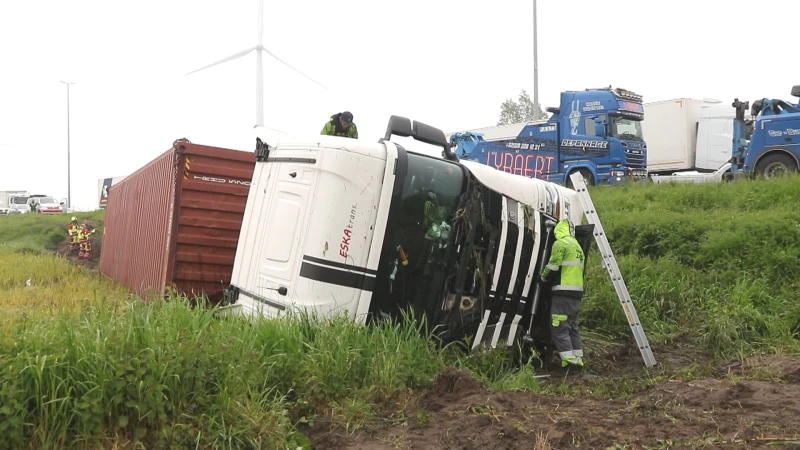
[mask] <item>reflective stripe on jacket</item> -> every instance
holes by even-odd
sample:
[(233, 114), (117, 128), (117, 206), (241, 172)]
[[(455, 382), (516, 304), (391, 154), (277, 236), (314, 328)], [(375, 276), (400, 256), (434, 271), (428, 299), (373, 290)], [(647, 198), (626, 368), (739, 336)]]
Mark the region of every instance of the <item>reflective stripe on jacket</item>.
[(577, 240), (571, 235), (569, 224), (566, 220), (560, 220), (556, 226), (554, 232), (556, 240), (553, 244), (550, 258), (546, 267), (542, 273), (542, 277), (546, 278), (551, 272), (559, 272), (559, 283), (552, 288), (553, 292), (563, 291), (579, 294), (583, 293), (584, 282), (583, 278), (585, 255)]

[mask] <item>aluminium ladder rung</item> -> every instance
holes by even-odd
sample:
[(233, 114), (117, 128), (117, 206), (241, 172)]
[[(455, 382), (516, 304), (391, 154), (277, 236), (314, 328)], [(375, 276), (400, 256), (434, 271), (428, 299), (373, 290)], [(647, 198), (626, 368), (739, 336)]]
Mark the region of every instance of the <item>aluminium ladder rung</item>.
[(603, 266), (606, 270), (616, 291), (619, 301), (644, 360), (646, 367), (653, 367), (656, 362), (645, 333), (639, 319), (605, 233), (594, 205), (588, 192), (584, 177), (577, 171), (570, 175), (571, 180), (587, 219), (595, 228), (593, 233), (601, 255)]

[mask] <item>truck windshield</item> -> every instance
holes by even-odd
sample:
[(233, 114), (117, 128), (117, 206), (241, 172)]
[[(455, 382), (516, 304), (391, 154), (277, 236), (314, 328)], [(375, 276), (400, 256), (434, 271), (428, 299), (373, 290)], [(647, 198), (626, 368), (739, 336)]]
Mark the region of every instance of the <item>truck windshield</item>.
[(630, 140), (643, 141), (643, 136), (641, 122), (619, 117), (613, 117), (611, 123), (613, 136), (625, 140)]
[(22, 205), (26, 204), (29, 198), (30, 197), (12, 197), (11, 199), (11, 203), (14, 204), (18, 204)]
[(445, 290), (445, 278), (450, 272), (455, 258), (446, 258), (453, 244), (455, 233), (451, 231), (453, 218), (466, 185), (462, 167), (448, 161), (409, 152), (407, 170), (399, 200), (390, 213), (390, 221), (383, 247), (382, 256), (372, 300), (373, 312), (393, 313), (411, 306), (417, 314), (424, 312), (431, 313)]

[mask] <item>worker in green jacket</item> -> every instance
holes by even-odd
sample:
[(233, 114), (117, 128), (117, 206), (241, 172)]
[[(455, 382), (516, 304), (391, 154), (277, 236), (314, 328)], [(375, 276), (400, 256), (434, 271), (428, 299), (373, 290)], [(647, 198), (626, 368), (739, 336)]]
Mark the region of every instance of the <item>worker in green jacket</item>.
[(330, 119), (324, 126), (321, 132), (322, 135), (326, 135), (346, 137), (357, 139), (358, 135), (357, 127), (353, 122), (353, 117), (352, 113), (348, 111), (346, 111), (333, 115)]
[(561, 219), (554, 228), (555, 240), (552, 246), (551, 255), (547, 265), (540, 276), (545, 284), (552, 273), (557, 273), (558, 281), (552, 288), (551, 317), (551, 335), (555, 349), (559, 354), (561, 362), (561, 368), (556, 375), (573, 375), (581, 373), (584, 365), (582, 343), (578, 327), (578, 317), (583, 291), (584, 282), (583, 278), (585, 255), (580, 245), (573, 235), (568, 221)]

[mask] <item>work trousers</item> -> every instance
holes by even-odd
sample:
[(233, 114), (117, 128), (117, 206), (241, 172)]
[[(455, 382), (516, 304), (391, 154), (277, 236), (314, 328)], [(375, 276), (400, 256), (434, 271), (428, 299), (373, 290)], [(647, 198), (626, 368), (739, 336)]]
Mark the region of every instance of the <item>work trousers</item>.
[(559, 354), (561, 361), (562, 367), (570, 364), (583, 365), (583, 356), (582, 343), (578, 327), (578, 317), (581, 299), (557, 294), (553, 294), (551, 305), (551, 335), (554, 347)]

